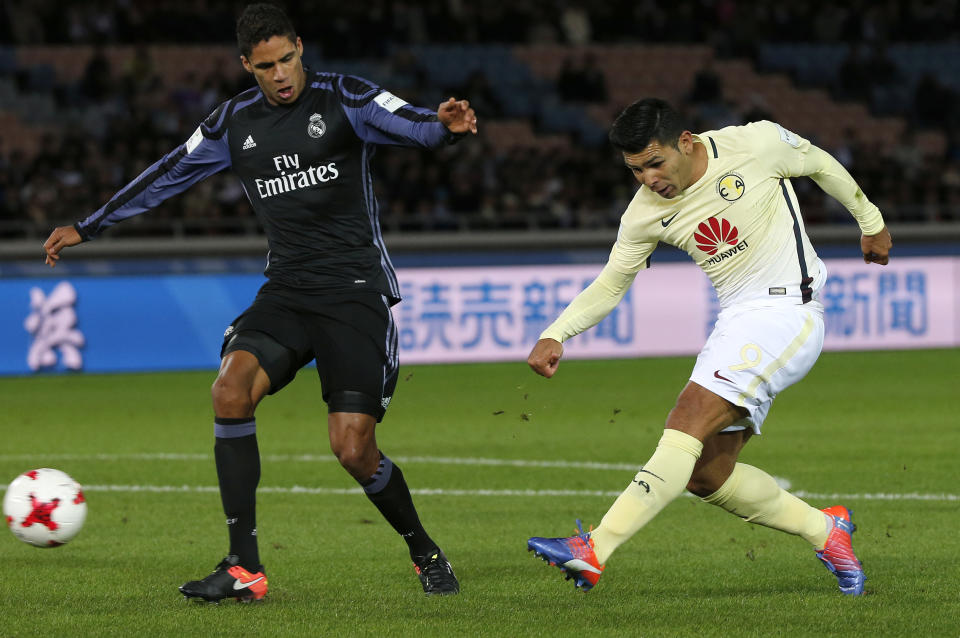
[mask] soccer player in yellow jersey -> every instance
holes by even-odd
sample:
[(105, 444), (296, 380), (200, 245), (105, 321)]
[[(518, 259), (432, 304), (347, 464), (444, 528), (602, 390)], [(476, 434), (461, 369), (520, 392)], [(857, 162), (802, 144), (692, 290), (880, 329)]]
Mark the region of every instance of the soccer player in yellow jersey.
[(694, 135), (686, 129), (677, 112), (663, 100), (643, 99), (626, 108), (613, 123), (609, 138), (641, 185), (623, 216), (608, 262), (599, 275), (543, 333), (527, 359), (532, 370), (548, 378), (556, 374), (565, 340), (597, 324), (619, 303), (659, 241), (683, 248), (710, 278), (718, 294), (722, 312), (670, 414), (656, 450), (592, 532), (581, 532), (570, 538), (530, 538), (527, 547), (574, 578), (576, 586), (586, 591), (595, 586), (611, 553), (685, 490), (748, 521), (800, 536), (813, 545), (817, 556), (836, 577), (842, 594), (861, 595), (865, 576), (852, 548), (852, 513), (842, 504), (818, 510), (784, 490), (763, 470), (736, 461), (742, 448), (760, 428), (777, 393), (803, 378), (819, 356), (824, 338), (823, 307), (817, 298), (828, 276), (806, 234), (790, 178), (807, 175), (851, 212), (862, 229), (861, 246), (865, 262), (886, 265), (892, 242), (879, 210), (869, 201), (846, 170), (826, 152), (776, 123), (764, 121)]

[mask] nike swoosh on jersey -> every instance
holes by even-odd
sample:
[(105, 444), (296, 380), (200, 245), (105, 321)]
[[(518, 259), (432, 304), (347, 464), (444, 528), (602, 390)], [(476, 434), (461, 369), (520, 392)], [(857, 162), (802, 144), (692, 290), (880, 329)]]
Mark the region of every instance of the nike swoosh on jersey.
[(729, 379), (721, 375), (720, 376), (719, 370), (714, 371), (714, 375), (716, 378), (724, 380), (732, 383), (732, 380)]
[(583, 571), (587, 571), (592, 573), (601, 574), (601, 571), (588, 563), (580, 559), (573, 559), (564, 563), (564, 567), (581, 572)]
[(679, 213), (681, 211), (678, 211), (668, 218), (661, 219), (661, 221), (662, 227), (666, 228), (673, 220)]
[(244, 583), (240, 579), (236, 579), (233, 585), (233, 589), (236, 590), (247, 588), (259, 582), (264, 579), (264, 575), (251, 581)]

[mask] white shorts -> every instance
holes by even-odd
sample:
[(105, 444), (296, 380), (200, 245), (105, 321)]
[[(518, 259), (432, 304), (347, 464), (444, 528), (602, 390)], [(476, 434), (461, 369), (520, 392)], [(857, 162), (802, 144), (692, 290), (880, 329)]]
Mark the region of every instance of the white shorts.
[(821, 352), (824, 338), (823, 306), (816, 300), (804, 304), (755, 305), (747, 303), (730, 307), (721, 311), (714, 329), (698, 357), (690, 380), (748, 411), (749, 416), (722, 431), (735, 431), (751, 427), (758, 434), (775, 397), (781, 391), (802, 379), (812, 367)]

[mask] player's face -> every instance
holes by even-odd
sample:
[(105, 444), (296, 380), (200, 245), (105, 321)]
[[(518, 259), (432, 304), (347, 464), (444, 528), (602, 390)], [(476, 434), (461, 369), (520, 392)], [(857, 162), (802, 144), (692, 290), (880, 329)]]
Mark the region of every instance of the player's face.
[(623, 152), (624, 162), (639, 182), (663, 198), (670, 199), (674, 198), (694, 182), (693, 175), (693, 140), (690, 132), (684, 132), (678, 140), (677, 147), (654, 140), (638, 153)]
[(241, 55), (241, 60), (245, 69), (253, 75), (268, 101), (274, 105), (293, 103), (299, 96), (305, 85), (306, 78), (301, 59), (303, 48), (300, 37), (294, 42), (284, 36), (273, 36), (268, 40), (262, 41), (252, 48), (249, 58)]

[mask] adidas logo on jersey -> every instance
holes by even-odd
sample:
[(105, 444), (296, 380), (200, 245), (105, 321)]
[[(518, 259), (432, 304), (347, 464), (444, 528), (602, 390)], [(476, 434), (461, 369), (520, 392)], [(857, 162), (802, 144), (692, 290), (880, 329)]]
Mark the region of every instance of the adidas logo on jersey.
[(257, 146), (251, 135), (248, 135), (242, 146), (242, 150), (247, 150), (253, 148)]

